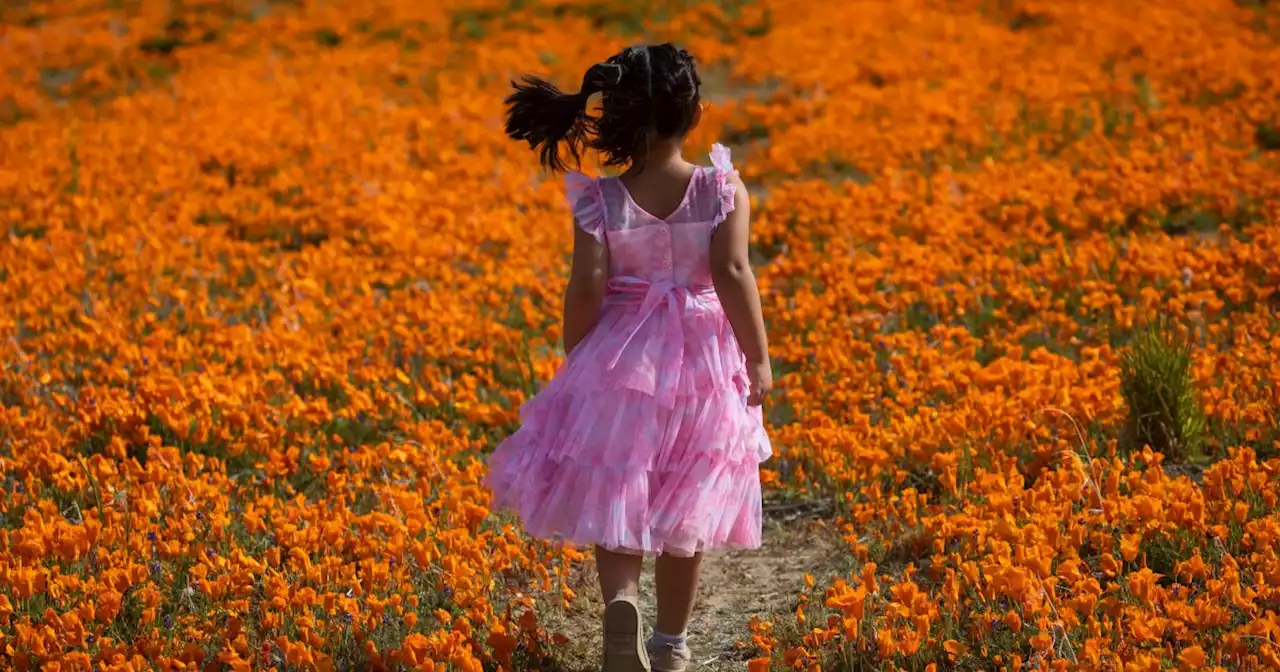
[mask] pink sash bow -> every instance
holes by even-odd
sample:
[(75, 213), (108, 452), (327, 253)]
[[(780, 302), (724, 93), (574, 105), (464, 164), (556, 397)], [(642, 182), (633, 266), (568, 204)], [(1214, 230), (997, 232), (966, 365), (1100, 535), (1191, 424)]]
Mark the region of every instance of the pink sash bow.
[(667, 312), (664, 339), (664, 355), (673, 359), (662, 368), (672, 371), (672, 375), (661, 376), (654, 394), (656, 399), (666, 408), (674, 408), (679, 375), (684, 363), (684, 330), (682, 321), (683, 311), (689, 299), (695, 296), (714, 295), (714, 287), (709, 285), (693, 286), (681, 286), (665, 280), (653, 281), (631, 276), (616, 276), (608, 281), (609, 301), (622, 304), (640, 303), (625, 338), (607, 365), (608, 371), (615, 368), (626, 348), (645, 323), (665, 304)]

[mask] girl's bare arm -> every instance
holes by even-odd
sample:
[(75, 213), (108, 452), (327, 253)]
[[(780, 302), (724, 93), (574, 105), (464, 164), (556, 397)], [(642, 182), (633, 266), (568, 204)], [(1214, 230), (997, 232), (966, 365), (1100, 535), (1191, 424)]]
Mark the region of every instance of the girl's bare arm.
[(710, 255), (711, 268), (714, 286), (735, 336), (748, 361), (748, 372), (752, 379), (751, 403), (757, 404), (772, 386), (767, 341), (759, 293), (749, 259), (750, 213), (749, 194), (739, 178), (734, 177), (736, 187), (735, 208), (717, 228), (712, 237)]
[(575, 226), (573, 255), (571, 275), (564, 297), (563, 329), (564, 347), (566, 354), (570, 353), (593, 328), (598, 318), (608, 279), (608, 258), (607, 247), (579, 227)]

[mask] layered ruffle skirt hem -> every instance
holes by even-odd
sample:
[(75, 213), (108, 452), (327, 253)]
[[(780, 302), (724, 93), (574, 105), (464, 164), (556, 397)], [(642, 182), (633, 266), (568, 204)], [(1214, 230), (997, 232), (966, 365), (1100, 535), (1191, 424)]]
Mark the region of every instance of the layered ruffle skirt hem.
[(570, 356), (546, 387), (521, 407), (521, 427), (490, 454), (487, 481), (497, 508), (515, 511), (531, 536), (580, 546), (597, 545), (615, 552), (688, 556), (705, 551), (758, 548), (761, 543), (762, 510), (759, 465), (773, 455), (758, 407), (748, 407), (745, 361), (715, 295), (668, 287), (649, 289), (642, 304), (623, 294), (607, 299), (597, 325)]

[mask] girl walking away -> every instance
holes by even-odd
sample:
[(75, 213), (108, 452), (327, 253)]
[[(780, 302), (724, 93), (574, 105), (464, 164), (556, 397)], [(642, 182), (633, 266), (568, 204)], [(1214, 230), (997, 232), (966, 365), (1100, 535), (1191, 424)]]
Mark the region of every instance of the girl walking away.
[[(629, 48), (588, 69), (578, 94), (566, 94), (540, 78), (526, 76), (509, 97), (506, 132), (539, 152), (544, 168), (562, 172), (588, 148), (602, 153), (608, 165), (626, 169), (619, 177), (591, 179), (576, 171), (565, 175), (568, 197), (575, 219), (573, 261), (564, 307), (564, 346), (568, 359), (544, 389), (521, 408), (522, 427), (490, 455), (488, 483), (497, 506), (518, 512), (528, 533), (541, 538), (593, 546), (604, 600), (604, 668), (606, 672), (681, 671), (691, 663), (685, 630), (694, 605), (704, 551), (760, 547), (762, 522), (759, 464), (772, 456), (759, 409), (772, 384), (760, 299), (748, 258), (749, 198), (722, 145), (712, 149), (712, 168), (693, 165), (682, 156), (683, 140), (701, 118), (700, 81), (692, 56), (670, 44)], [(652, 635), (646, 642), (637, 599), (643, 556), (656, 555), (657, 613)], [(588, 114), (588, 98), (601, 93), (600, 116)]]

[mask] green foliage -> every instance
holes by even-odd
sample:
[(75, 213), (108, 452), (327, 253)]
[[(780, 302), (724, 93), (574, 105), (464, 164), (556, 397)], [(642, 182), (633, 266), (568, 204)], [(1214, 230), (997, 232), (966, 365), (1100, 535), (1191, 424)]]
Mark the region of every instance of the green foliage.
[(138, 46), (144, 52), (162, 55), (168, 55), (184, 45), (183, 39), (168, 35), (163, 35), (144, 39)]
[(341, 45), (343, 40), (341, 35), (331, 28), (323, 28), (316, 31), (314, 35), (316, 42), (322, 46), (333, 48)]
[(1266, 151), (1280, 151), (1280, 127), (1261, 123), (1257, 125), (1255, 133), (1255, 139), (1259, 147)]
[(1162, 575), (1161, 583), (1166, 585), (1177, 580), (1176, 571), (1177, 565), (1192, 558), (1197, 548), (1206, 563), (1216, 565), (1221, 562), (1224, 549), (1202, 535), (1185, 530), (1178, 530), (1171, 532), (1161, 532), (1145, 536), (1139, 546), (1140, 556), (1147, 567), (1156, 573)]
[(1190, 343), (1183, 341), (1161, 320), (1139, 331), (1121, 358), (1121, 391), (1128, 409), (1124, 444), (1129, 450), (1138, 449), (1144, 444), (1162, 453), (1171, 463), (1182, 463), (1200, 455), (1205, 429), (1205, 416), (1195, 395), (1190, 368), (1192, 352)]

